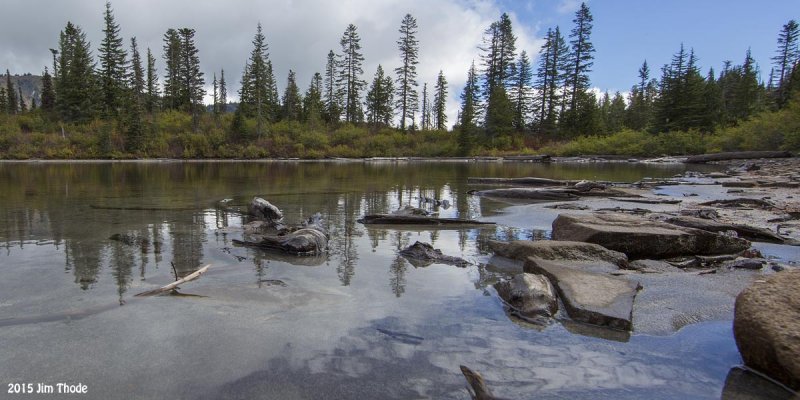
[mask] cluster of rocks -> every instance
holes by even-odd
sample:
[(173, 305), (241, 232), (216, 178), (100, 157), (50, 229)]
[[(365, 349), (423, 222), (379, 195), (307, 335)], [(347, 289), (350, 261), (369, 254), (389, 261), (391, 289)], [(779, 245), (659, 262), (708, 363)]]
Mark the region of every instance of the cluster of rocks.
[(319, 255), (327, 251), (328, 243), (328, 236), (321, 214), (317, 213), (305, 220), (300, 225), (292, 226), (283, 225), (283, 214), (280, 209), (262, 198), (256, 197), (248, 205), (248, 213), (254, 220), (244, 225), (244, 231), (243, 240), (234, 240), (234, 244), (272, 250), (299, 256), (312, 256)]

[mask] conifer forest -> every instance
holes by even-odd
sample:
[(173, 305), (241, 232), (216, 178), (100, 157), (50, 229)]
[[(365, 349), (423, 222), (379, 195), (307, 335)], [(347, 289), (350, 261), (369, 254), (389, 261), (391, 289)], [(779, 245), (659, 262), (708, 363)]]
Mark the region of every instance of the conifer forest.
[[(675, 43), (675, 51), (667, 65), (652, 65), (643, 59), (628, 93), (598, 93), (590, 80), (595, 54), (592, 38), (594, 19), (589, 6), (582, 4), (569, 26), (548, 28), (540, 49), (520, 49), (510, 17), (504, 13), (486, 29), (478, 47), (482, 53), (463, 74), (468, 78), (459, 93), (448, 93), (448, 77), (441, 70), (434, 82), (421, 82), (417, 74), (421, 44), (416, 35), (424, 29), (410, 13), (398, 19), (397, 42), (384, 44), (396, 47), (400, 64), (378, 66), (375, 71), (364, 71), (364, 52), (358, 27), (352, 23), (344, 28), (338, 47), (307, 63), (320, 66), (309, 82), (298, 82), (292, 69), (284, 78), (275, 75), (267, 37), (261, 24), (253, 27), (252, 50), (239, 71), (214, 70), (202, 64), (202, 51), (196, 44), (194, 27), (175, 27), (164, 32), (162, 48), (140, 48), (135, 37), (124, 38), (110, 2), (102, 13), (102, 42), (93, 47), (86, 38), (85, 28), (68, 21), (53, 42), (52, 63), (39, 71), (6, 71), (0, 86), (0, 159), (245, 158), (302, 158), (402, 156), (439, 157), (521, 154), (621, 154), (633, 156), (676, 155), (735, 150), (800, 150), (800, 28), (794, 19), (776, 27), (776, 45), (770, 65), (758, 65), (747, 48), (723, 65), (702, 67), (689, 43)], [(26, 99), (11, 74), (42, 74), (36, 96)], [(456, 120), (448, 120), (447, 99), (455, 95), (461, 100)], [(241, 82), (241, 90), (229, 94), (228, 82)]]

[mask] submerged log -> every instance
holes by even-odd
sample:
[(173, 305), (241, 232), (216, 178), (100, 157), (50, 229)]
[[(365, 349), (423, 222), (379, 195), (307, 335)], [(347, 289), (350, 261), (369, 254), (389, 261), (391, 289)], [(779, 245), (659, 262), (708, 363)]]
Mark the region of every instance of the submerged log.
[(682, 202), (682, 200), (674, 199), (665, 199), (643, 198), (624, 198), (610, 197), (609, 200), (624, 202), (630, 202), (644, 204), (667, 204), (671, 205), (674, 204), (678, 204)]
[(194, 280), (198, 278), (203, 274), (210, 268), (210, 264), (199, 269), (193, 273), (186, 276), (160, 288), (140, 293), (135, 295), (135, 297), (139, 297), (152, 296), (165, 293), (170, 292), (178, 288), (178, 286), (184, 283)]
[(477, 400), (500, 400), (492, 395), (481, 374), (463, 365), (459, 366), (468, 384), (468, 390), (472, 399)]
[(373, 224), (400, 225), (487, 225), (494, 225), (494, 222), (486, 222), (469, 219), (453, 218), (443, 218), (424, 216), (404, 215), (382, 214), (375, 214), (371, 215), (366, 215), (357, 222), (367, 225)]
[(574, 193), (574, 190), (562, 189), (543, 189), (521, 188), (509, 188), (505, 189), (494, 189), (479, 191), (472, 191), (468, 193), (478, 196), (496, 198), (521, 199), (536, 201), (557, 201), (576, 200), (580, 197)]
[(731, 152), (715, 153), (691, 156), (686, 159), (685, 163), (704, 163), (714, 161), (720, 161), (742, 159), (774, 158), (787, 158), (792, 157), (792, 153), (785, 151), (742, 151), (740, 152)]

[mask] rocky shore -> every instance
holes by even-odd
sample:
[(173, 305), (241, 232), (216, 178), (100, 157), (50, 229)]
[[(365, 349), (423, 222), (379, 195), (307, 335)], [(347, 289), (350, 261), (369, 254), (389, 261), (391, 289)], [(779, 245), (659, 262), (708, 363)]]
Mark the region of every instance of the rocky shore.
[(533, 178), (498, 180), (476, 177), (469, 180), (477, 187), (473, 194), (503, 201), (509, 198), (531, 202), (524, 209), (526, 213), (555, 213), (550, 241), (492, 242), (489, 246), (494, 255), (490, 263), (517, 265), (516, 271), (494, 285), (511, 318), (520, 318), (535, 324), (547, 324), (555, 321), (585, 324), (594, 335), (622, 341), (627, 339), (618, 332), (669, 334), (689, 324), (713, 320), (735, 320), (736, 339), (746, 365), (797, 391), (800, 387), (800, 326), (800, 305), (797, 264), (800, 260), (800, 159), (796, 158), (712, 161), (720, 170), (708, 173), (691, 172), (668, 179), (646, 179), (628, 184), (601, 182), (549, 181)]

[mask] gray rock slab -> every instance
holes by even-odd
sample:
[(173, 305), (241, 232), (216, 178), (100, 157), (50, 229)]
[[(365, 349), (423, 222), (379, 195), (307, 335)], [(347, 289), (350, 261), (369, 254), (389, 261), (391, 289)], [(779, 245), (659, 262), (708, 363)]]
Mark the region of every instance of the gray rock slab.
[(545, 240), (536, 241), (518, 240), (519, 241), (505, 242), (493, 241), (489, 242), (490, 249), (497, 255), (516, 260), (525, 261), (531, 257), (546, 260), (555, 260), (568, 261), (574, 267), (593, 271), (604, 272), (615, 271), (621, 268), (627, 268), (628, 264), (627, 256), (623, 253), (607, 249), (599, 245), (585, 242)]
[(641, 287), (637, 281), (616, 277), (601, 273), (590, 272), (572, 268), (566, 263), (559, 263), (541, 259), (529, 258), (525, 265), (525, 272), (545, 275), (555, 285), (569, 315), (573, 320), (623, 330), (631, 330), (633, 307), (635, 297)]
[(630, 215), (610, 214), (596, 214), (587, 215), (571, 214), (560, 214), (553, 223), (553, 240), (581, 241), (598, 244), (609, 249), (623, 252), (630, 258), (666, 258), (684, 255), (707, 255), (735, 253), (749, 248), (749, 242), (743, 239), (731, 237), (697, 229), (683, 227)]

